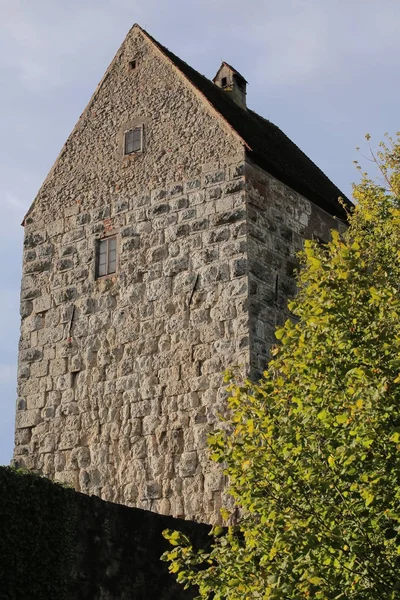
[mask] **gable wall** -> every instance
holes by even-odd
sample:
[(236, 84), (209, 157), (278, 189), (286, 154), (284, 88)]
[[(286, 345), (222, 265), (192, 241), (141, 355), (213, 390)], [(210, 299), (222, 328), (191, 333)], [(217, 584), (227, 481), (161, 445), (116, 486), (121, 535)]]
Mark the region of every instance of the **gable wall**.
[[(19, 363), (19, 398), (17, 404), (15, 462), (60, 481), (66, 481), (82, 492), (95, 494), (105, 499), (173, 515), (209, 521), (217, 520), (224, 481), (219, 469), (209, 462), (205, 441), (223, 406), (222, 370), (231, 363), (249, 363), (246, 260), (246, 212), (243, 171), (244, 151), (240, 143), (139, 31), (133, 30), (119, 51), (92, 103), (82, 116), (39, 193), (25, 223), (25, 247), (21, 296), (22, 323)], [(119, 267), (117, 276), (94, 280), (94, 241), (112, 232), (118, 235)], [(145, 153), (123, 158), (123, 130), (139, 124), (144, 126)], [(135, 57), (138, 69), (129, 72), (127, 62)]]

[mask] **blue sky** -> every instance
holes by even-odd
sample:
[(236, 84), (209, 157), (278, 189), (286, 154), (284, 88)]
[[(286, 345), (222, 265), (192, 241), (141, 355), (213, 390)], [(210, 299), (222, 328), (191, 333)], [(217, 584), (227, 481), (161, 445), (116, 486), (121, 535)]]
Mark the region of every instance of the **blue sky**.
[(399, 110), (400, 2), (396, 0), (203, 0), (94, 0), (0, 0), (0, 202), (3, 227), (0, 239), (0, 251), (3, 258), (0, 292), (0, 464), (7, 464), (11, 458), (13, 437), (17, 346), (19, 333), (19, 285), (21, 269), (22, 219), (62, 146), (130, 27), (137, 22), (162, 43), (206, 76), (212, 78), (223, 59), (232, 64), (249, 80), (248, 105), (283, 129), (347, 195), (351, 194), (351, 183), (358, 178), (352, 162), (356, 157), (355, 147), (362, 145), (364, 133), (369, 132), (378, 142), (386, 131), (393, 134), (399, 129)]

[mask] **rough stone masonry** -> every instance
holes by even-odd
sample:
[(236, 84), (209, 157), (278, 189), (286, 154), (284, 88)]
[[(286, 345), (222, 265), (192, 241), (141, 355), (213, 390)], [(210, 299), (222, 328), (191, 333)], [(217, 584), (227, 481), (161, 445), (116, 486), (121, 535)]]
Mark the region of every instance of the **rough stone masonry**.
[[(255, 376), (265, 368), (276, 325), (287, 317), (286, 299), (294, 292), (295, 256), (307, 236), (328, 240), (330, 227), (343, 227), (340, 220), (258, 166), (239, 134), (153, 39), (136, 25), (129, 33), (60, 154), (25, 219), (24, 255), (21, 294), (21, 332), (14, 462), (103, 499), (197, 521), (217, 522), (226, 482), (220, 468), (209, 460), (206, 439), (226, 409), (222, 370), (234, 364)], [(117, 270), (106, 277), (96, 277), (96, 256), (99, 240), (116, 235)], [(142, 134), (141, 152), (124, 154), (124, 132), (140, 127)]]

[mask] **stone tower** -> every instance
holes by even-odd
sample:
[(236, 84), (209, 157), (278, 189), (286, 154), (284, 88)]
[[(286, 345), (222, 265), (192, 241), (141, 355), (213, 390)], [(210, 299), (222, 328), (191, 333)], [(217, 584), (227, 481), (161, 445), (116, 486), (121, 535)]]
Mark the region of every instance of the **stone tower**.
[(225, 62), (211, 83), (135, 25), (130, 31), (61, 152), (25, 218), (24, 258), (21, 297), (22, 318), (14, 462), (108, 500), (172, 515), (211, 522), (217, 520), (225, 483), (221, 470), (207, 458), (206, 440), (224, 409), (225, 394), (221, 372), (232, 364), (256, 376), (265, 368), (276, 325), (287, 317), (286, 299), (294, 292), (295, 256), (307, 236), (327, 239), (331, 227), (344, 227), (345, 213), (338, 201), (339, 189), (275, 126), (246, 107), (246, 80)]

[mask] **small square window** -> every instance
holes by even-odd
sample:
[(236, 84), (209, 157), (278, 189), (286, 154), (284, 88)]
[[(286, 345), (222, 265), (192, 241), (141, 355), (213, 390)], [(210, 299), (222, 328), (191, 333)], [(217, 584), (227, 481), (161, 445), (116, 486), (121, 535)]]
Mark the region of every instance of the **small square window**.
[(97, 241), (96, 250), (96, 277), (101, 277), (115, 273), (117, 264), (117, 249), (116, 236)]
[(143, 131), (143, 127), (137, 127), (125, 132), (124, 147), (124, 154), (127, 155), (138, 152), (142, 152)]
[(221, 80), (221, 85), (222, 87), (226, 87), (227, 85), (227, 77), (223, 77)]
[(129, 66), (130, 70), (135, 70), (137, 66), (137, 62), (136, 59), (134, 59), (129, 62)]

